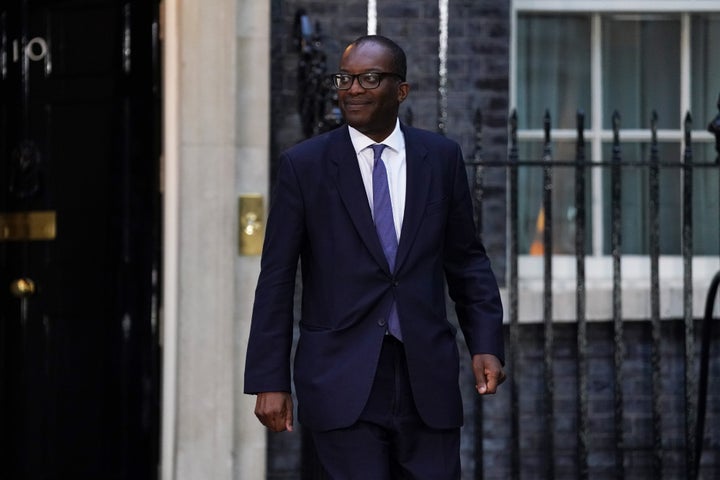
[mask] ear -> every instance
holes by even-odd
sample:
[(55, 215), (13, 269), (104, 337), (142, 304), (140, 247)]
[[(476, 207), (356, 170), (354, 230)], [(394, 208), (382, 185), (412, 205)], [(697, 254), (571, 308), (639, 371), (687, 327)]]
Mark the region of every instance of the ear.
[(410, 90), (410, 86), (409, 83), (405, 82), (401, 82), (398, 86), (398, 102), (401, 103), (406, 99), (408, 95)]

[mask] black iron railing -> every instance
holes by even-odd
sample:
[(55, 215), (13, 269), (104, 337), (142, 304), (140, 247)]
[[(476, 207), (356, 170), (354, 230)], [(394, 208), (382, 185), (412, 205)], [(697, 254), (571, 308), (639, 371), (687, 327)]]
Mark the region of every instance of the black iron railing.
[[(585, 252), (586, 238), (586, 173), (593, 168), (608, 168), (610, 176), (610, 214), (612, 269), (612, 320), (614, 344), (614, 433), (616, 438), (615, 465), (616, 478), (625, 478), (625, 439), (623, 378), (625, 357), (624, 322), (622, 312), (622, 189), (621, 177), (624, 168), (641, 166), (648, 169), (648, 183), (650, 283), (649, 287), (650, 307), (652, 394), (652, 474), (660, 478), (666, 461), (662, 424), (663, 414), (663, 371), (661, 365), (661, 282), (659, 272), (660, 244), (660, 169), (676, 169), (682, 177), (681, 252), (683, 269), (684, 379), (685, 423), (684, 450), (687, 479), (696, 479), (699, 473), (706, 410), (712, 311), (720, 274), (715, 277), (709, 291), (701, 335), (702, 341), (699, 376), (695, 344), (695, 321), (693, 308), (693, 172), (697, 170), (720, 170), (720, 114), (708, 128), (717, 139), (718, 158), (715, 163), (698, 163), (693, 160), (691, 115), (687, 114), (684, 123), (684, 145), (682, 161), (661, 161), (658, 148), (657, 113), (652, 115), (649, 159), (641, 161), (623, 161), (619, 113), (613, 115), (613, 139), (611, 160), (589, 162), (585, 160), (584, 114), (577, 113), (576, 157), (570, 161), (554, 160), (553, 155), (549, 112), (544, 116), (544, 140), (542, 160), (520, 160), (518, 154), (517, 115), (513, 112), (510, 118), (509, 158), (507, 162), (483, 162), (476, 156), (471, 164), (475, 169), (475, 199), (483, 199), (482, 171), (490, 166), (507, 168), (508, 189), (509, 257), (508, 272), (509, 366), (517, 367), (520, 343), (518, 257), (519, 218), (518, 209), (520, 195), (518, 169), (528, 167), (542, 168), (542, 208), (544, 219), (542, 230), (543, 280), (542, 302), (544, 391), (543, 395), (542, 430), (549, 433), (543, 440), (544, 455), (543, 478), (556, 478), (554, 430), (558, 421), (555, 410), (554, 341), (557, 326), (553, 319), (553, 175), (556, 168), (573, 168), (575, 172), (575, 238), (577, 350), (576, 362), (577, 372), (577, 444), (576, 458), (578, 478), (588, 478), (588, 437), (591, 433), (588, 411), (588, 338), (586, 312)], [(521, 390), (516, 373), (510, 376), (511, 415), (510, 470), (511, 478), (520, 478), (521, 432), (519, 414), (519, 400)], [(476, 478), (482, 478), (483, 466), (482, 450), (476, 456)], [(482, 423), (475, 430), (483, 432)], [(476, 136), (478, 143), (482, 137), (479, 132)], [(482, 145), (477, 144), (476, 151), (481, 151)], [(475, 442), (482, 443), (479, 435)]]

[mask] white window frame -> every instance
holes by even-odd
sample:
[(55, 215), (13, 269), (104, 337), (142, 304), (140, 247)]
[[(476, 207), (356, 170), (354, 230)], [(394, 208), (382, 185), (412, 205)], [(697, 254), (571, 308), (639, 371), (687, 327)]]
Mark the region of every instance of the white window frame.
[[(584, 132), (592, 161), (602, 161), (602, 146), (612, 140), (612, 130), (603, 129), (603, 109), (601, 16), (610, 13), (678, 13), (681, 21), (681, 117), (677, 121), (678, 129), (657, 131), (658, 142), (678, 142), (683, 149), (683, 120), (690, 107), (691, 56), (690, 27), (691, 14), (700, 13), (720, 13), (720, 3), (716, 0), (513, 0), (511, 4), (510, 75), (510, 112), (517, 106), (517, 21), (519, 13), (589, 13), (591, 18), (591, 92), (592, 112), (591, 127)], [(587, 315), (588, 320), (607, 320), (611, 318), (612, 258), (603, 254), (603, 203), (602, 174), (599, 169), (592, 169), (592, 246), (586, 261)], [(623, 318), (646, 319), (650, 317), (650, 258), (646, 255), (622, 255)], [(519, 316), (521, 321), (538, 321), (542, 311), (543, 258), (521, 254), (518, 260), (518, 276), (522, 293)], [(575, 317), (575, 257), (571, 255), (553, 255), (553, 317), (559, 321), (573, 321)], [(659, 263), (661, 311), (662, 318), (683, 317), (683, 258), (677, 255), (661, 256)], [(720, 256), (695, 256), (692, 261), (693, 295), (693, 315), (698, 318), (703, 316), (705, 297), (712, 277), (720, 268)], [(649, 142), (651, 138), (650, 130), (634, 129), (621, 129), (621, 142)], [(703, 118), (692, 130), (692, 143), (715, 142), (715, 137), (705, 130)], [(543, 128), (518, 130), (518, 140), (544, 140)], [(576, 129), (551, 129), (551, 138), (573, 140), (576, 136)]]

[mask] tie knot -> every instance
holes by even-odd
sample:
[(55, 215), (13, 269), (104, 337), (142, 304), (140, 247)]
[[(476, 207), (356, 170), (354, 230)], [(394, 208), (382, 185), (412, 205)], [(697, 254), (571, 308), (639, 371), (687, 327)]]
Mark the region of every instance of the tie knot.
[(373, 144), (371, 146), (374, 152), (374, 158), (375, 164), (381, 157), (381, 155), (386, 146), (385, 144)]

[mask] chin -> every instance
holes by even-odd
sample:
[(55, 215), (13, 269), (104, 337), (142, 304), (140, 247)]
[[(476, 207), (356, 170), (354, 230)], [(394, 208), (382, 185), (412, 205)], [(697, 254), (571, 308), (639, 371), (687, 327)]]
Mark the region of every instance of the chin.
[(355, 116), (350, 115), (344, 117), (345, 122), (350, 126), (354, 128), (363, 133), (367, 130), (367, 121), (363, 118), (359, 118)]

